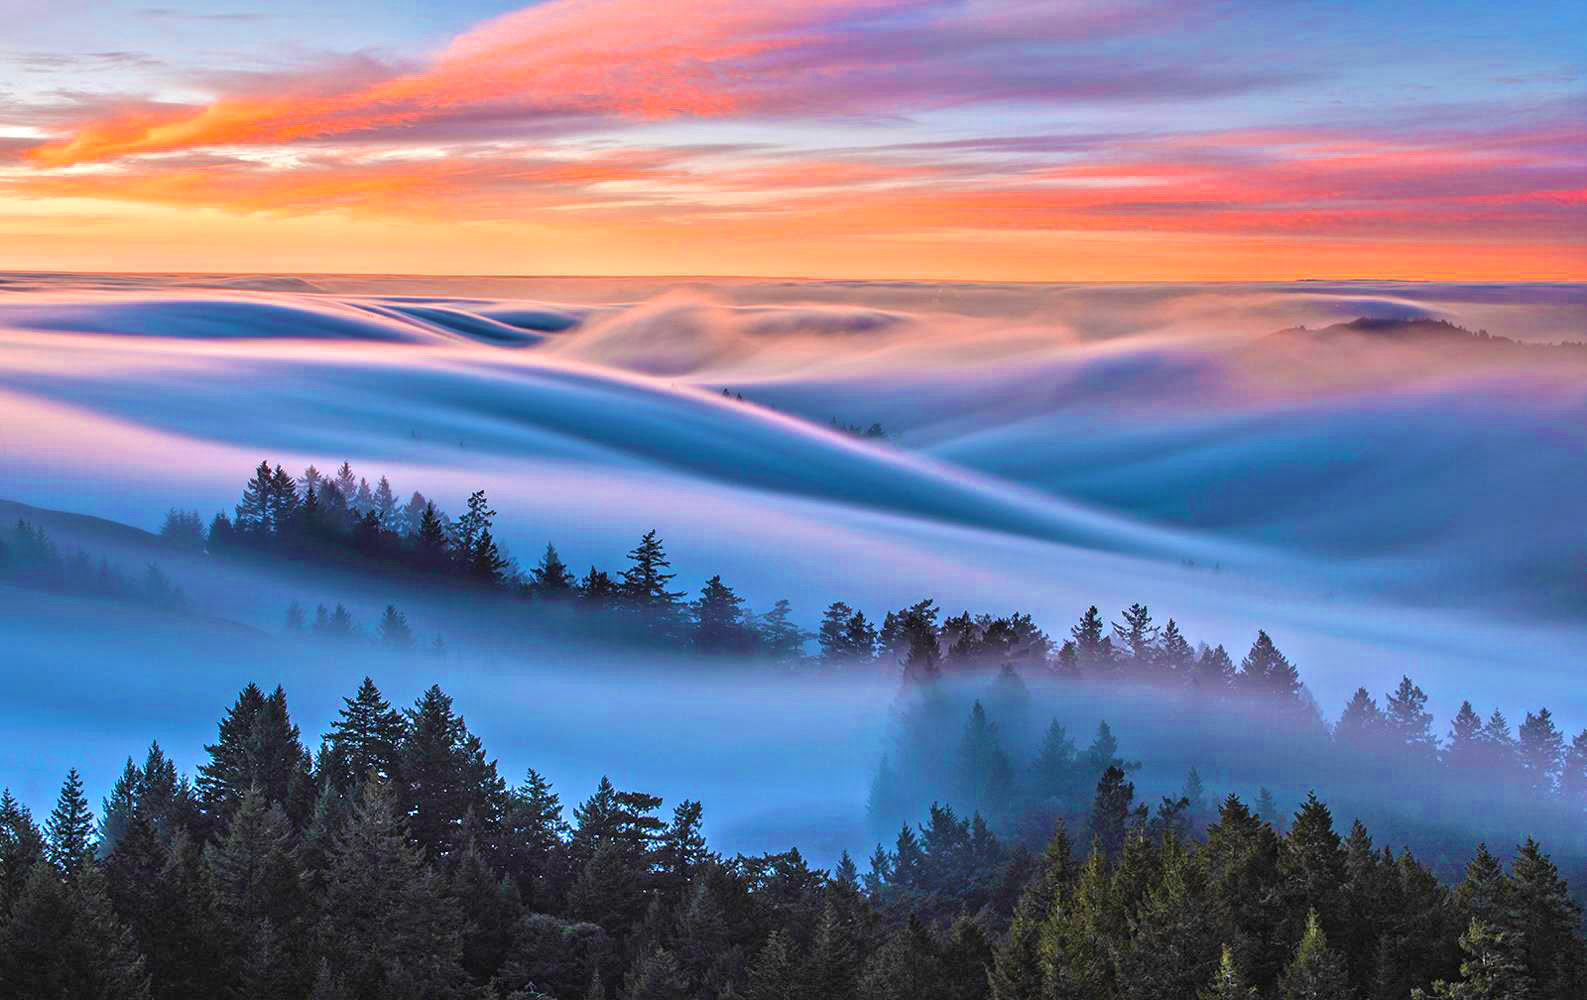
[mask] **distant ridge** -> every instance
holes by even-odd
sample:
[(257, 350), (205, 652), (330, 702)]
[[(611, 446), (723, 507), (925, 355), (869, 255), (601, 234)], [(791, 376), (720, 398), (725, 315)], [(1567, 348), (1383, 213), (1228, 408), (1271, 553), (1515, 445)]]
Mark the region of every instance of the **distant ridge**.
[(1278, 331), (1273, 337), (1293, 341), (1301, 338), (1316, 343), (1347, 341), (1378, 341), (1417, 346), (1449, 345), (1506, 350), (1562, 350), (1587, 359), (1587, 341), (1566, 341), (1554, 343), (1530, 343), (1492, 334), (1485, 330), (1473, 331), (1444, 319), (1418, 318), (1378, 318), (1360, 317), (1351, 321), (1314, 329), (1301, 325)]

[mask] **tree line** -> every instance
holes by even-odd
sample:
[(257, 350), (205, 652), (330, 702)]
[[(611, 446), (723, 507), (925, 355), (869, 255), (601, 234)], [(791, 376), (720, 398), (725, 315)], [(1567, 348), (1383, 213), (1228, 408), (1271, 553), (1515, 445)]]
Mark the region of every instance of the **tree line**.
[(366, 677), (310, 753), (280, 691), (247, 686), (224, 714), (195, 776), (182, 775), (158, 745), (126, 765), (95, 816), (76, 770), (68, 774), (54, 809), (41, 826), (7, 791), (0, 799), (0, 992), (14, 997), (515, 998), (522, 1000), (1007, 1000), (1181, 998), (1579, 998), (1587, 988), (1587, 950), (1580, 908), (1543, 848), (1526, 839), (1508, 868), (1479, 845), (1457, 885), (1445, 886), (1409, 852), (1378, 848), (1360, 821), (1341, 836), (1327, 805), (1308, 796), (1283, 830), (1229, 795), (1202, 832), (1190, 828), (1177, 801), (1147, 813), (1119, 761), (1110, 756), (1079, 826), (1058, 818), (1039, 852), (998, 836), (981, 817), (938, 805), (861, 870), (846, 853), (830, 870), (812, 868), (798, 851), (729, 858), (711, 850), (702, 832), (702, 806), (619, 788), (606, 778), (572, 810), (535, 770), (511, 788), (439, 686), (398, 711)]

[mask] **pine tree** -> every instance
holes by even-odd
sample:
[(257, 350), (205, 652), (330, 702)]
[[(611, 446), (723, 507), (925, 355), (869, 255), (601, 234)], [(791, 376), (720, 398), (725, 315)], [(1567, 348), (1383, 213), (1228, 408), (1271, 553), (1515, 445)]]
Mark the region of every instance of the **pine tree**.
[(407, 731), (405, 719), (383, 697), (371, 678), (366, 675), (354, 697), (342, 699), (344, 703), (324, 740), (327, 753), (325, 771), (332, 784), (349, 795), (370, 775), (388, 781), (397, 778), (402, 747)]
[(1204, 648), (1192, 670), (1191, 677), (1191, 686), (1203, 695), (1216, 697), (1225, 694), (1233, 689), (1236, 673), (1232, 659), (1222, 645), (1210, 648)]
[(1338, 1000), (1349, 995), (1350, 987), (1344, 962), (1338, 954), (1330, 949), (1316, 913), (1312, 912), (1308, 917), (1304, 933), (1293, 960), (1287, 968), (1279, 984), (1280, 1000)]
[(1087, 609), (1077, 625), (1071, 628), (1079, 668), (1083, 671), (1088, 671), (1111, 667), (1111, 649), (1105, 637), (1103, 620), (1097, 607), (1093, 605)]
[(447, 530), (439, 511), (432, 502), (426, 502), (421, 510), (416, 528), (412, 534), (415, 559), (420, 567), (433, 572), (438, 572), (448, 567), (451, 558)]
[(554, 545), (548, 542), (540, 561), (530, 572), (531, 586), (535, 597), (546, 600), (565, 600), (574, 596), (577, 586), (577, 581), (572, 573), (561, 559)]
[(283, 948), (296, 933), (305, 904), (294, 854), (292, 825), (279, 803), (267, 803), (257, 785), (244, 794), (222, 838), (205, 847), (204, 860), (217, 918), (227, 941), (226, 953), (242, 960), (231, 972), (232, 981), (243, 996), (272, 995), (257, 988), (263, 981), (285, 986), (294, 980), (294, 970), (281, 967)]
[[(1458, 942), (1465, 957), (1460, 967), (1461, 981), (1453, 983), (1439, 981), (1433, 984), (1431, 996), (1434, 1000), (1527, 1000), (1532, 996), (1524, 964), (1521, 960), (1514, 939), (1509, 935), (1495, 930), (1474, 918)], [(1420, 989), (1412, 991), (1412, 1000), (1427, 1000), (1429, 995)]]
[(413, 643), (413, 634), (405, 615), (393, 605), (387, 604), (377, 630), (382, 641), (389, 645), (400, 648), (410, 648)]
[(389, 997), (420, 998), (449, 996), (464, 976), (460, 967), (462, 922), (439, 877), (426, 866), (418, 849), (411, 844), (391, 790), (383, 781), (366, 782), (344, 828), (335, 836), (329, 857), (322, 921), (317, 933), (318, 948), (341, 978), (349, 996), (361, 1000)]
[(1274, 699), (1281, 703), (1294, 703), (1299, 697), (1302, 688), (1298, 673), (1293, 665), (1285, 658), (1265, 631), (1259, 631), (1257, 638), (1241, 664), (1239, 673), (1235, 677), (1235, 687), (1247, 696)]
[(1131, 818), (1136, 814), (1133, 807), (1134, 785), (1126, 780), (1125, 772), (1117, 766), (1109, 766), (1099, 780), (1090, 817), (1090, 835), (1100, 846), (1106, 857), (1115, 857), (1123, 847)]
[(1583, 907), (1572, 896), (1554, 864), (1529, 837), (1520, 848), (1513, 863), (1509, 891), (1505, 897), (1511, 908), (1509, 919), (1496, 921), (1496, 929), (1515, 932), (1524, 953), (1536, 997), (1556, 1000), (1587, 995), (1587, 943), (1582, 936)]
[(848, 646), (847, 637), (847, 629), (854, 612), (852, 608), (842, 601), (836, 601), (829, 605), (823, 614), (816, 638), (823, 659), (829, 662), (843, 661), (851, 657), (852, 653)]
[(453, 700), (433, 684), (406, 713), (407, 733), (397, 769), (402, 779), (403, 806), (409, 817), (412, 837), (428, 858), (438, 863), (452, 857), (465, 843), (464, 821), (469, 816), (490, 833), (500, 830), (506, 807), (506, 789), (493, 761), (487, 761), (480, 739), (469, 731), (462, 716), (453, 712)]
[(29, 810), (14, 798), (8, 787), (0, 792), (0, 924), (20, 893), (32, 867), (46, 858), (47, 846), (44, 835), (35, 823)]
[(1519, 757), (1527, 792), (1536, 801), (1548, 800), (1554, 794), (1557, 775), (1564, 762), (1564, 738), (1553, 721), (1548, 708), (1542, 708), (1535, 714), (1528, 712), (1523, 723), (1518, 730)]
[(1426, 694), (1405, 675), (1395, 692), (1387, 697), (1384, 714), (1384, 730), (1403, 766), (1420, 769), (1430, 765), (1437, 754), (1437, 742), (1431, 728), (1433, 717), (1425, 708), (1427, 700)]
[(381, 528), (387, 531), (398, 531), (400, 527), (397, 501), (388, 478), (382, 474), (373, 495), (372, 510), (376, 515)]
[(1151, 673), (1158, 647), (1159, 627), (1153, 625), (1149, 610), (1145, 605), (1134, 603), (1123, 613), (1124, 623), (1113, 623), (1114, 644), (1120, 655), (1129, 661), (1129, 670), (1138, 677), (1143, 677)]
[(1008, 806), (1012, 788), (1013, 771), (1009, 760), (1000, 743), (997, 725), (990, 721), (981, 702), (975, 701), (959, 745), (958, 790), (966, 809), (977, 810), (994, 815), (1001, 815)]
[(1230, 948), (1226, 944), (1222, 948), (1218, 969), (1214, 975), (1211, 985), (1199, 994), (1199, 1000), (1254, 1000), (1258, 995), (1256, 988), (1247, 985), (1239, 972)]
[(564, 870), (565, 841), (569, 828), (563, 817), (560, 799), (546, 779), (532, 768), (527, 771), (525, 781), (509, 793), (504, 837), (508, 862), (508, 874), (518, 880), (521, 894), (527, 904), (542, 911), (550, 910), (566, 888), (566, 874)]
[(45, 823), (44, 830), (47, 846), (47, 856), (56, 869), (69, 878), (79, 875), (94, 860), (94, 820), (83, 791), (83, 784), (76, 768), (71, 768), (68, 773), (57, 799), (57, 803)]
[(245, 486), (241, 500), (236, 506), (232, 530), (240, 539), (255, 544), (273, 534), (275, 527), (273, 517), (275, 506), (271, 500), (275, 488), (273, 474), (268, 461), (261, 461), (253, 476)]
[(466, 572), (470, 579), (484, 586), (495, 587), (502, 583), (511, 564), (501, 553), (488, 526), (481, 530), (466, 563)]
[(210, 759), (200, 767), (197, 783), (203, 811), (205, 831), (219, 831), (250, 787), (257, 784), (267, 802), (280, 802), (294, 821), (300, 821), (312, 806), (312, 783), (309, 757), (300, 740), (300, 730), (290, 722), (285, 693), (279, 686), (268, 698), (253, 683), (246, 686), (220, 723), (217, 743), (204, 747)]
[(710, 578), (702, 589), (699, 597), (692, 603), (693, 629), (692, 643), (698, 651), (709, 654), (745, 653), (750, 649), (752, 634), (744, 625), (743, 601), (718, 575)]
[(65, 879), (52, 865), (34, 864), (6, 920), (0, 920), (0, 988), (8, 997), (113, 1000), (149, 1000), (149, 978), (130, 932), (115, 915), (97, 867), (86, 861)]
[(749, 967), (746, 986), (743, 995), (746, 1000), (798, 1000), (799, 992), (795, 976), (795, 968), (787, 937), (780, 931), (772, 931)]
[(669, 903), (675, 905), (685, 897), (689, 885), (700, 865), (708, 859), (709, 854), (702, 830), (702, 807), (700, 802), (685, 799), (674, 808), (672, 821), (656, 842), (653, 862), (658, 890)]
[(1345, 707), (1334, 729), (1334, 740), (1336, 744), (1358, 754), (1370, 755), (1380, 751), (1386, 728), (1386, 722), (1382, 711), (1364, 687), (1359, 687)]
[(664, 545), (653, 528), (643, 536), (637, 546), (627, 554), (631, 565), (622, 572), (618, 590), (620, 595), (630, 606), (639, 610), (656, 626), (666, 628), (672, 626), (683, 592), (667, 590), (667, 585), (675, 575), (667, 571), (671, 565), (666, 556)]
[(465, 846), (455, 865), (448, 889), (448, 896), (455, 904), (463, 922), (461, 965), (474, 982), (488, 982), (504, 964), (513, 943), (515, 926), (523, 911), (522, 901), (516, 885), (510, 880), (499, 878), (481, 853), (476, 842), (471, 839)]
[(1157, 651), (1157, 661), (1163, 671), (1174, 678), (1186, 679), (1195, 662), (1195, 652), (1189, 641), (1185, 638), (1175, 620), (1170, 618), (1162, 630)]
[(858, 952), (852, 928), (829, 898), (825, 903), (806, 958), (798, 975), (799, 995), (806, 998), (821, 998), (825, 1000), (853, 1000), (858, 969)]
[(1578, 822), (1587, 821), (1587, 728), (1573, 739), (1569, 748), (1565, 751), (1564, 764), (1559, 783), (1561, 799), (1568, 815)]
[(756, 640), (764, 654), (775, 662), (790, 663), (797, 660), (803, 655), (805, 643), (811, 636), (792, 621), (792, 606), (787, 599), (778, 599), (771, 610), (759, 616), (755, 624)]
[(659, 948), (639, 958), (626, 977), (622, 994), (623, 1000), (686, 1000), (688, 985), (682, 975), (676, 958), (664, 949)]
[(1446, 765), (1457, 775), (1474, 775), (1481, 765), (1482, 757), (1482, 722), (1469, 701), (1463, 701), (1460, 708), (1451, 725), (1451, 729), (1445, 750)]

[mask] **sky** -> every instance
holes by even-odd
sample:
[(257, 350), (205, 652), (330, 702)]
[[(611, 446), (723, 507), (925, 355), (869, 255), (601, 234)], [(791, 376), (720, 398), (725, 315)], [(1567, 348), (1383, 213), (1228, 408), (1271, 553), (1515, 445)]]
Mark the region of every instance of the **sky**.
[(306, 0), (0, 0), (0, 269), (484, 274), (788, 275), (851, 278), (1119, 281), (1391, 278), (1460, 281), (1587, 280), (1587, 7), (1577, 2), (1112, 0), (804, 0), (553, 0), (532, 4), (479, 0), (439, 4)]

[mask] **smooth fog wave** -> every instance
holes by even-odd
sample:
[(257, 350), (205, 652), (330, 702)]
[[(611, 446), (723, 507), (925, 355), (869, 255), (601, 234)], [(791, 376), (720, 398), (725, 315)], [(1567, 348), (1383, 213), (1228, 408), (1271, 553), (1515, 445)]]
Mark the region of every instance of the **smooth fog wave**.
[[(688, 590), (718, 571), (760, 610), (786, 596), (806, 627), (835, 598), (879, 615), (930, 594), (949, 612), (1029, 610), (1056, 636), (1090, 603), (1113, 611), (1139, 599), (1195, 636), (1241, 648), (1259, 626), (1275, 634), (1330, 717), (1358, 683), (1383, 691), (1409, 671), (1428, 689), (1441, 725), (1462, 696), (1504, 706), (1512, 717), (1545, 701), (1570, 729), (1587, 711), (1569, 675), (1587, 647), (1586, 539), (1574, 499), (1587, 490), (1587, 350), (1541, 346), (1587, 334), (1587, 298), (1579, 286), (1413, 286), (1388, 283), (1209, 286), (942, 286), (901, 283), (10, 275), (0, 285), (0, 498), (154, 528), (172, 503), (208, 514), (231, 507), (245, 473), (264, 457), (296, 469), (341, 463), (457, 510), (470, 490), (488, 490), (508, 550), (527, 562), (551, 539), (575, 568), (615, 565), (642, 530), (658, 528)], [(188, 753), (206, 736), (180, 727), (211, 717), (246, 679), (286, 684), (310, 731), (374, 664), (282, 665), (264, 650), (289, 600), (344, 601), (367, 623), (391, 597), (349, 583), (308, 583), (177, 564), (170, 571), (208, 614), (260, 630), (239, 648), (226, 633), (147, 632), (128, 652), (151, 673), (112, 666), (117, 654), (82, 637), (61, 645), (47, 622), (78, 621), (89, 612), (30, 597), (5, 619), (14, 661), (32, 681), (5, 710), (7, 727), (28, 727), (42, 753), (24, 769), (40, 802), (70, 758), (81, 763), (84, 728), (59, 725), (86, 677), (102, 678), (126, 695), (106, 700), (90, 723), (111, 753), (136, 753), (151, 734)], [(781, 693), (741, 713), (735, 695), (673, 670), (629, 689), (662, 708), (664, 739), (576, 740), (602, 730), (537, 712), (551, 686), (578, 683), (580, 651), (554, 649), (532, 666), (461, 651), (443, 667), (416, 660), (383, 682), (399, 700), (441, 677), (511, 773), (533, 763), (582, 795), (604, 759), (633, 766), (633, 784), (709, 793), (718, 750), (790, 748), (873, 764), (886, 685), (825, 708), (814, 691), (784, 716)], [(831, 816), (792, 832), (792, 807), (723, 774), (718, 828), (728, 846), (779, 848), (829, 829), (834, 844), (854, 830)], [(576, 687), (592, 713), (618, 701), (617, 686)], [(674, 735), (722, 731), (724, 745), (679, 739), (688, 749), (657, 757)], [(421, 630), (446, 633), (443, 610), (410, 607)], [(166, 718), (173, 728), (103, 726), (110, 719)], [(1479, 341), (1439, 320), (1536, 346)], [(882, 440), (849, 436), (832, 424), (882, 429)], [(864, 767), (839, 799), (863, 800)], [(153, 670), (168, 655), (181, 672), (158, 681)], [(532, 748), (555, 744), (565, 761), (545, 761)], [(191, 654), (165, 654), (178, 634)]]

